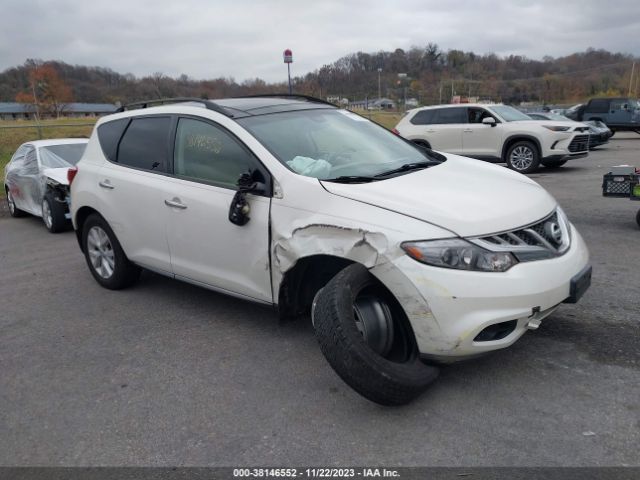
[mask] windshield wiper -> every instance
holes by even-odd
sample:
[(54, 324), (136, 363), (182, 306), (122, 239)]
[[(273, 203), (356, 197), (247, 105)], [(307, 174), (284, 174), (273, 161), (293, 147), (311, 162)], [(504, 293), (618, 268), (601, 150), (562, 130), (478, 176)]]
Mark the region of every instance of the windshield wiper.
[(414, 170), (422, 169), (441, 164), (443, 162), (435, 160), (430, 160), (432, 161), (415, 162), (403, 164), (403, 165), (397, 168), (387, 171), (376, 174), (375, 177), (383, 177), (394, 174), (399, 173), (406, 172)]
[(378, 178), (365, 176), (338, 176), (340, 177), (325, 179), (320, 180), (324, 181), (339, 183), (366, 183), (374, 181), (379, 180)]

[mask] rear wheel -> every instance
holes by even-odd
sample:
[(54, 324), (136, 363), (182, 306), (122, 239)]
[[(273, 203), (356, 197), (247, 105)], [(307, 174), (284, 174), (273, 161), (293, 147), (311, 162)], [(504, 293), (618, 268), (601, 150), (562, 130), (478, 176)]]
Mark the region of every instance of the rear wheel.
[(17, 208), (14, 200), (10, 190), (6, 187), (6, 198), (9, 211), (11, 216), (16, 218), (23, 217), (27, 215), (27, 213)]
[(92, 275), (101, 286), (114, 290), (126, 288), (136, 282), (140, 275), (141, 269), (128, 260), (115, 235), (106, 221), (97, 214), (92, 214), (86, 220), (83, 226), (82, 237), (82, 244), (87, 264)]
[(43, 221), (47, 229), (52, 233), (58, 233), (66, 230), (69, 226), (69, 222), (65, 217), (65, 209), (63, 205), (55, 199), (51, 193), (47, 193), (42, 204), (42, 215)]
[(555, 168), (560, 167), (567, 163), (568, 160), (542, 160), (541, 164), (548, 168)]
[(636, 221), (639, 227), (640, 227), (640, 209), (637, 213), (636, 217)]
[(409, 323), (400, 306), (395, 299), (362, 265), (354, 264), (339, 272), (316, 296), (313, 303), (312, 312), (314, 327), (321, 350), (335, 372), (350, 386), (359, 393), (370, 400), (383, 405), (403, 405), (417, 397), (438, 375), (438, 368), (423, 364), (419, 359), (417, 346)]
[(518, 141), (509, 147), (506, 157), (506, 162), (508, 167), (520, 173), (530, 173), (534, 171), (539, 167), (540, 161), (538, 151), (535, 145), (529, 141)]

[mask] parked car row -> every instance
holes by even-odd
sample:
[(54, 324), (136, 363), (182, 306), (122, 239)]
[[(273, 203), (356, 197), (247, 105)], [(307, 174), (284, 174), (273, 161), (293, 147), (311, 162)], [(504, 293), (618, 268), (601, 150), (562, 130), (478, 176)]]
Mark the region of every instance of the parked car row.
[[(518, 171), (530, 171), (540, 162), (558, 162), (588, 154), (588, 131), (569, 122), (530, 120), (511, 107), (474, 105), (420, 109), (404, 118), (399, 130), (413, 141), (406, 140), (360, 116), (313, 98), (298, 96), (263, 96), (209, 101), (198, 99), (132, 106), (98, 121), (80, 161), (70, 171), (70, 217), (90, 274), (103, 287), (117, 290), (134, 284), (144, 269), (275, 308), (286, 318), (310, 312), (319, 347), (333, 369), (352, 388), (370, 400), (387, 405), (405, 404), (425, 390), (438, 374), (437, 364), (452, 362), (510, 346), (564, 303), (576, 303), (590, 285), (591, 269), (586, 245), (554, 198), (532, 179), (508, 169), (460, 156), (464, 154), (501, 159)], [(437, 153), (422, 146), (452, 150), (456, 152)], [(9, 192), (15, 192), (17, 183), (8, 179)]]
[(613, 98), (594, 98), (590, 100), (585, 104), (579, 104), (563, 111), (556, 112), (562, 114), (575, 121), (596, 121), (604, 123), (611, 131), (612, 135), (619, 131), (632, 131), (640, 134), (640, 100), (627, 97), (615, 97)]

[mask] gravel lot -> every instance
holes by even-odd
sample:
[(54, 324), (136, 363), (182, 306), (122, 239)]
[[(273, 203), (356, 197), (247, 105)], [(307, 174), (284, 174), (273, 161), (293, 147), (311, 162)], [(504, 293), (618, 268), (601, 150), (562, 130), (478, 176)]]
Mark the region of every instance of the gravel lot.
[(113, 292), (100, 288), (90, 275), (72, 232), (49, 235), (39, 219), (0, 218), (0, 465), (195, 465), (206, 466), (274, 465), (589, 466), (640, 465), (640, 349), (638, 344), (640, 312), (640, 231), (634, 220), (640, 202), (601, 198), (601, 178), (611, 165), (628, 163), (640, 166), (640, 135), (618, 133), (609, 145), (558, 170), (544, 170), (532, 176), (556, 196), (589, 245), (594, 269), (593, 285), (578, 305), (566, 305), (512, 347), (477, 360), (444, 368), (438, 381), (419, 400), (403, 408), (382, 408), (358, 396), (337, 377), (319, 352), (309, 321), (280, 324), (274, 311), (145, 272), (140, 282), (129, 291)]

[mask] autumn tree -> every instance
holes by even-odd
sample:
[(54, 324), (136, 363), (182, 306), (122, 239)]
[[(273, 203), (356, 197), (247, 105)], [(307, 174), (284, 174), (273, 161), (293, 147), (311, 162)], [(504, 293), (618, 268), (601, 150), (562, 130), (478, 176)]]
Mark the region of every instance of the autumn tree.
[(66, 84), (52, 65), (46, 64), (39, 64), (35, 62), (29, 62), (28, 78), (29, 90), (20, 92), (16, 96), (16, 102), (33, 105), (37, 119), (44, 113), (60, 118), (61, 114), (72, 100), (72, 92), (70, 86)]

